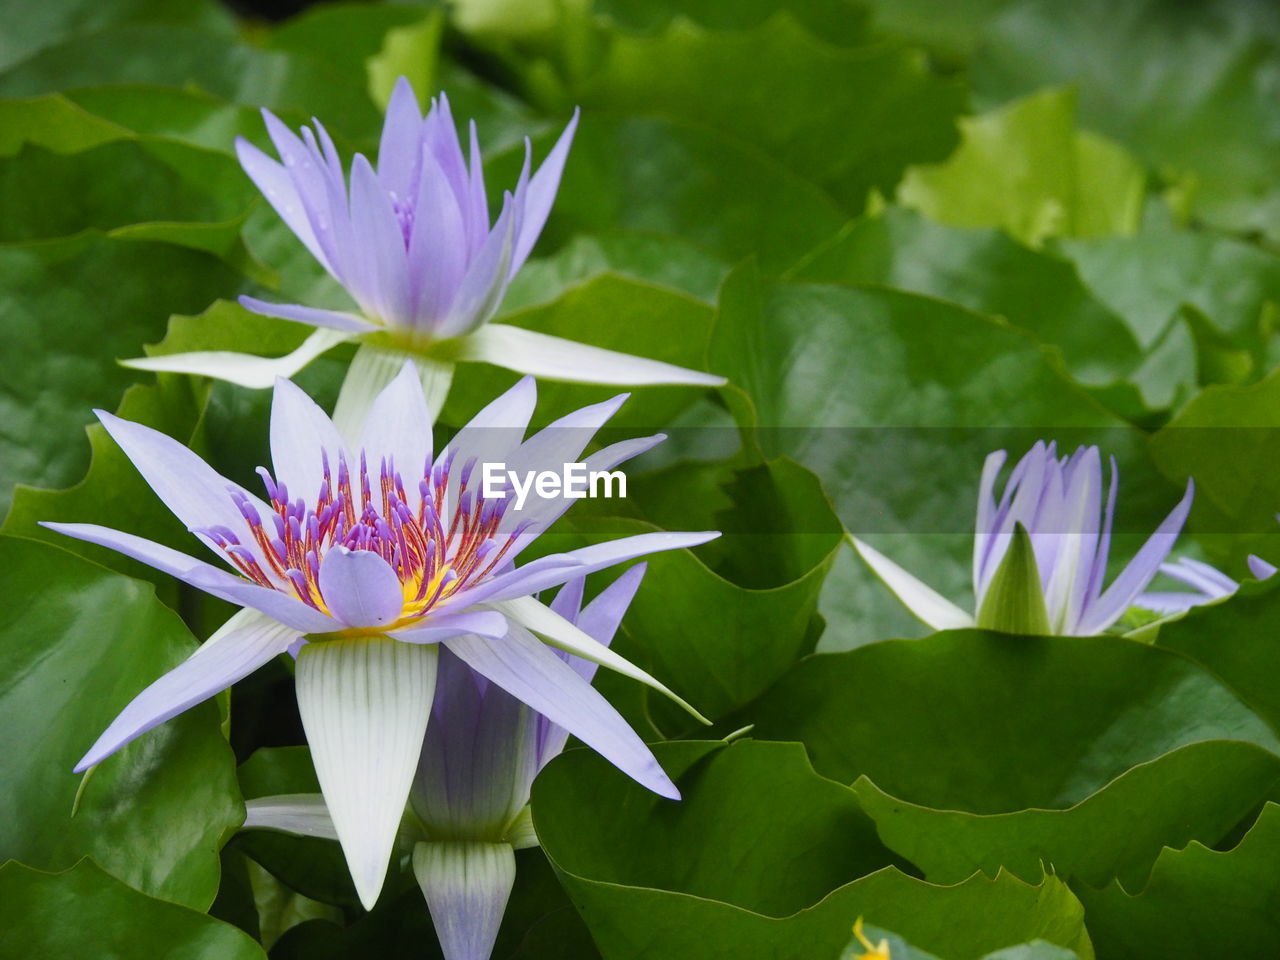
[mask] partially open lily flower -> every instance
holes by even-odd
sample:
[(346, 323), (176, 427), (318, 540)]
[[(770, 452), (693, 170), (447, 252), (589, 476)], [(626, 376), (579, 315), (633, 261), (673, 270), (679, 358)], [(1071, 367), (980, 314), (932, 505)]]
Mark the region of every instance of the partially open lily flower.
[(271, 386), (276, 376), (290, 377), (322, 352), (345, 340), (359, 339), (370, 347), (415, 352), (430, 389), (432, 408), (439, 409), (455, 361), (485, 362), (545, 378), (618, 385), (666, 384), (721, 385), (724, 378), (602, 349), (504, 324), (485, 325), (496, 312), (509, 283), (527, 259), (551, 212), (577, 123), (576, 114), (537, 171), (532, 173), (529, 141), (523, 169), (513, 191), (504, 192), (500, 212), (492, 222), (475, 123), (470, 124), (469, 149), (464, 153), (444, 94), (424, 116), (409, 82), (401, 77), (389, 102), (376, 167), (358, 153), (350, 166), (350, 185), (335, 147), (319, 119), (298, 136), (267, 110), (262, 112), (279, 162), (241, 138), (236, 147), (242, 166), (290, 229), (351, 297), (358, 309), (348, 312), (241, 297), (240, 303), (254, 312), (318, 327), (307, 344), (277, 360), (214, 351), (127, 360), (135, 368), (207, 375), (256, 389)]
[(1060, 635), (1097, 635), (1112, 627), (1148, 586), (1176, 541), (1192, 504), (1193, 484), (1189, 480), (1185, 495), (1111, 584), (1104, 589), (1116, 497), (1116, 466), (1112, 459), (1110, 484), (1105, 497), (1101, 456), (1097, 447), (1079, 447), (1071, 456), (1058, 458), (1056, 444), (1039, 442), (1016, 464), (997, 503), (994, 487), (1007, 456), (1003, 450), (989, 454), (984, 465), (978, 500), (973, 568), (976, 613), (969, 614), (862, 541), (850, 538), (859, 554), (913, 614), (935, 630), (977, 626), (1014, 632)]
[(572, 670), (552, 647), (609, 667), (681, 700), (654, 679), (532, 596), (537, 592), (647, 553), (703, 544), (716, 533), (654, 533), (628, 537), (514, 565), (520, 553), (574, 502), (563, 495), (518, 502), (480, 482), (485, 462), (503, 462), (516, 471), (552, 469), (580, 461), (588, 471), (610, 470), (661, 441), (661, 436), (621, 441), (579, 460), (589, 441), (626, 397), (582, 408), (524, 440), (537, 395), (529, 377), (480, 412), (441, 452), (433, 455), (431, 427), (417, 371), (409, 362), (374, 402), (358, 445), (347, 445), (324, 413), (300, 389), (284, 379), (276, 383), (270, 429), (273, 472), (262, 471), (266, 501), (219, 475), (188, 449), (155, 430), (100, 412), (100, 420), (165, 504), (226, 566), (217, 566), (128, 533), (90, 524), (46, 523), (51, 529), (119, 551), (244, 609), (187, 660), (135, 697), (75, 767), (79, 772), (101, 761), (152, 727), (215, 694), (288, 649), (297, 652), (297, 696), (318, 777), (361, 898), (369, 906), (378, 894), (417, 764), (436, 686), (437, 644), (444, 644), (459, 661), (566, 728), (642, 783), (666, 797), (678, 794), (648, 749), (616, 711)]
[[(440, 652), (436, 695), (402, 833), (413, 845), (412, 866), (430, 910), (445, 960), (489, 960), (515, 876), (515, 850), (538, 843), (527, 806), (535, 775), (564, 748), (570, 729), (528, 706), (444, 648)], [(549, 608), (608, 647), (645, 573), (645, 563), (631, 567), (583, 607), (584, 578), (574, 578), (561, 587)], [(333, 839), (336, 835), (322, 796), (298, 794), (248, 800), (245, 829), (262, 828)], [(596, 670), (596, 663), (559, 651), (565, 666), (589, 686)]]

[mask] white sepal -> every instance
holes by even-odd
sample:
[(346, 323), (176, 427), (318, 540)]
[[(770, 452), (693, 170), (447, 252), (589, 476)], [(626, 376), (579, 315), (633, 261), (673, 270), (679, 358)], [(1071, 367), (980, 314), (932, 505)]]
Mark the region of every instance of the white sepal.
[(297, 698), (316, 773), (357, 890), (365, 909), (371, 909), (381, 889), (418, 760), (434, 695), (437, 655), (435, 646), (400, 643), (385, 637), (335, 639), (309, 643), (299, 651), (296, 669)]
[(319, 794), (287, 794), (245, 800), (246, 816), (242, 829), (268, 829), (303, 836), (337, 840), (338, 836), (323, 796)]
[(445, 960), (489, 960), (514, 881), (516, 868), (513, 849), (509, 844), (465, 841), (418, 842), (412, 854), (414, 873), (428, 906)]
[(961, 629), (975, 626), (974, 618), (951, 601), (942, 596), (882, 554), (850, 534), (848, 538), (859, 555), (909, 610), (915, 616), (934, 630)]
[(280, 357), (272, 358), (226, 351), (205, 351), (121, 360), (121, 365), (129, 368), (157, 372), (183, 373), (222, 380), (252, 389), (265, 389), (273, 386), (278, 377), (288, 379), (324, 352), (351, 338), (349, 333), (331, 329), (316, 329), (300, 346), (290, 353)]
[(711, 387), (723, 386), (727, 381), (722, 377), (647, 358), (617, 352), (505, 324), (485, 324), (465, 338), (460, 359), (473, 362), (485, 362), (524, 374), (560, 381), (612, 385), (685, 385)]
[[(401, 372), (407, 360), (413, 360), (421, 380), (427, 411), (427, 423), (431, 424), (437, 417), (449, 391), (453, 374), (453, 364), (432, 359), (420, 354), (362, 343), (358, 349), (344, 378), (334, 410), (333, 422), (346, 442), (354, 447), (359, 446), (369, 414), (377, 397)], [(401, 465), (406, 469), (418, 469), (421, 464)]]

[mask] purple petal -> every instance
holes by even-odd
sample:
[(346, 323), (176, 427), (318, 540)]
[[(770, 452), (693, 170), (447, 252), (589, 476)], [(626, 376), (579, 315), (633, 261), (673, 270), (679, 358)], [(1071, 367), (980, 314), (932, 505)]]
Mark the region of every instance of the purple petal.
[(1117, 620), (1152, 580), (1177, 539), (1191, 507), (1195, 485), (1189, 478), (1185, 495), (1111, 585), (1084, 614), (1081, 631), (1087, 634), (1100, 633)]
[(444, 646), (440, 650), (436, 696), (410, 801), (432, 837), (499, 837), (529, 799), (529, 790), (537, 770), (536, 725), (528, 707), (466, 666)]
[(516, 866), (513, 849), (509, 844), (472, 841), (427, 841), (416, 844), (413, 855), (414, 873), (427, 904), (445, 960), (490, 960), (515, 877)]
[(404, 607), (404, 593), (396, 573), (384, 559), (372, 551), (350, 550), (342, 546), (334, 546), (327, 551), (320, 565), (318, 582), (326, 604), (333, 615), (349, 627), (360, 628), (384, 626), (399, 619)]
[(305, 208), (294, 181), (282, 164), (270, 158), (242, 137), (237, 137), (235, 144), (236, 150), (241, 166), (280, 217), (314, 257), (329, 271), (334, 271), (313, 230)]
[(214, 526), (227, 526), (246, 544), (254, 542), (249, 526), (232, 497), (233, 493), (244, 497), (262, 516), (266, 516), (270, 508), (258, 498), (220, 475), (183, 444), (154, 429), (122, 419), (104, 411), (95, 411), (108, 432), (161, 500), (189, 529), (198, 530)]
[(253, 583), (214, 566), (162, 545), (131, 534), (92, 524), (74, 524), (42, 522), (42, 526), (75, 538), (112, 549), (170, 575), (203, 591), (237, 605), (251, 607), (301, 633), (324, 633), (335, 629), (335, 620), (289, 594)]
[(293, 304), (280, 304), (263, 301), (243, 294), (237, 300), (244, 308), (260, 315), (294, 321), (318, 327), (324, 327), (353, 332), (365, 332), (379, 329), (378, 325), (358, 315), (351, 313), (309, 307)]
[(449, 306), (447, 317), (435, 328), (440, 337), (456, 336), (468, 332), (488, 320), (496, 311), (506, 288), (515, 227), (515, 213), (509, 194), (504, 200), (502, 212), (481, 249), (470, 263)]
[(408, 260), (411, 278), (411, 297), (416, 325), (425, 330), (432, 330), (444, 320), (461, 284), (467, 268), (467, 241), (463, 215), (456, 196), (449, 186), (444, 172), (431, 152), (424, 146), (416, 192), (418, 197), (408, 249)]
[(459, 201), (466, 196), (468, 188), (468, 177), (465, 160), (447, 97), (443, 92), (433, 107), (424, 123), (423, 142), (443, 172), (450, 190)]
[(410, 296), (409, 266), (403, 232), (390, 200), (366, 158), (357, 153), (353, 162), (351, 176), (351, 217), (355, 244), (360, 252), (361, 270), (368, 280), (368, 286), (363, 285), (352, 294), (364, 292), (366, 297), (377, 305), (378, 315), (390, 326), (410, 326), (414, 308)]
[(504, 640), (494, 640), (474, 635), (462, 636), (445, 641), (445, 645), (463, 661), (512, 695), (576, 736), (642, 785), (664, 797), (679, 799), (679, 793), (647, 747), (612, 706), (557, 655), (526, 631), (513, 626)]
[(548, 606), (553, 611), (567, 620), (576, 624), (581, 610), (585, 587), (585, 576), (575, 576), (564, 583)]
[(432, 454), (432, 423), (416, 364), (410, 360), (405, 363), (400, 372), (375, 398), (363, 427), (361, 447), (369, 459), (370, 471), (377, 469), (382, 458), (387, 458), (397, 471), (405, 475), (405, 490), (410, 508), (416, 512), (420, 497), (417, 482), (419, 475)]
[[(567, 615), (552, 602), (551, 609), (577, 624), (582, 630), (605, 646), (609, 646), (646, 572), (647, 564), (641, 563), (630, 568), (607, 587), (580, 613), (575, 609), (581, 598), (580, 590), (584, 580), (569, 581), (556, 597), (556, 602), (569, 590), (570, 599), (565, 605), (574, 607), (576, 618)], [(569, 733), (564, 728), (549, 722), (539, 724), (538, 749), (539, 768), (563, 750)], [(594, 662), (567, 654), (559, 653), (586, 682), (590, 683), (599, 666)]]
[(292, 497), (314, 498), (318, 495), (323, 482), (325, 455), (331, 465), (336, 465), (340, 454), (346, 455), (345, 445), (328, 415), (302, 390), (289, 380), (278, 378), (275, 385), (270, 418), (270, 444), (274, 479), (285, 484)]
[(508, 630), (508, 622), (502, 614), (495, 611), (481, 611), (467, 610), (456, 613), (442, 613), (432, 617), (419, 626), (409, 627), (395, 631), (392, 635), (398, 641), (423, 644), (436, 643), (462, 634), (473, 633), (496, 639), (504, 637)]
[(557, 192), (579, 117), (577, 109), (555, 145), (532, 178), (526, 195), (520, 231), (515, 243), (514, 255), (509, 270), (509, 276), (513, 276), (527, 259), (547, 220)]
[(470, 605), (481, 602), (493, 603), (528, 595), (561, 584), (574, 577), (580, 577), (638, 557), (669, 550), (692, 548), (719, 537), (719, 532), (677, 533), (663, 532), (640, 534), (540, 558), (467, 591), (463, 591), (448, 601), (451, 607), (454, 603)]
[(386, 112), (379, 145), (377, 175), (383, 190), (393, 195), (402, 203), (410, 204), (413, 200), (413, 189), (417, 180), (422, 134), (423, 116), (411, 83), (402, 75), (395, 84)]
[(98, 763), (147, 731), (223, 690), (286, 650), (298, 632), (261, 614), (237, 615), (185, 661), (159, 678), (135, 697), (113, 721), (74, 768), (78, 773)]
[(1276, 573), (1277, 567), (1270, 563), (1255, 555), (1250, 555), (1247, 559), (1247, 563), (1252, 576), (1257, 580), (1261, 581), (1267, 579)]
[(467, 232), (467, 254), (469, 259), (478, 252), (490, 230), (487, 196), (483, 172), (483, 166), (475, 121), (469, 123), (470, 147), (469, 180), (464, 216)]

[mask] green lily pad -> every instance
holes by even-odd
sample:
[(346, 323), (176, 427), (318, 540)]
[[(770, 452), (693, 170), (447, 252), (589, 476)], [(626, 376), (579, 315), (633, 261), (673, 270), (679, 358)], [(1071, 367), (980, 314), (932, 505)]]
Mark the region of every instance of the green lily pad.
[(755, 723), (755, 737), (805, 742), (818, 772), (847, 784), (864, 775), (893, 797), (939, 809), (998, 815), (1031, 808), (1063, 808), (1079, 803), (1128, 770), (1190, 743), (1220, 739), (1241, 740), (1280, 754), (1280, 741), (1264, 721), (1214, 676), (1180, 655), (1116, 637), (1024, 637), (973, 631), (949, 631), (918, 640), (885, 641), (837, 654), (820, 654), (804, 660), (754, 705), (741, 713), (740, 723)]
[(1193, 841), (1181, 849), (1166, 849), (1156, 862), (1146, 887), (1131, 894), (1117, 882), (1099, 890), (1079, 890), (1079, 896), (1085, 906), (1100, 958), (1162, 959), (1174, 956), (1209, 955), (1251, 957), (1272, 956), (1280, 949), (1280, 925), (1274, 905), (1280, 900), (1280, 879), (1274, 867), (1280, 854), (1280, 806), (1269, 802), (1251, 829), (1234, 848), (1222, 852)]
[(149, 586), (108, 571), (54, 547), (20, 539), (0, 538), (3, 602), (9, 616), (0, 630), (6, 685), (0, 699), (7, 773), (0, 791), (0, 846), (8, 856), (40, 869), (63, 870), (89, 855), (115, 876), (147, 893), (203, 911), (213, 901), (219, 878), (218, 850), (243, 817), (232, 753), (220, 728), (221, 718), (216, 703), (202, 704), (148, 733), (95, 768), (85, 783), (71, 769), (115, 716), (141, 690), (196, 649), (193, 639), (176, 615), (159, 603)]
[(91, 861), (85, 860), (61, 874), (44, 873), (11, 861), (0, 867), (0, 953), (13, 957), (111, 957), (120, 960), (149, 960), (158, 956), (180, 956), (194, 960), (265, 960), (266, 954), (254, 940), (233, 926), (189, 908), (142, 894), (101, 870)]
[[(932, 951), (946, 947), (949, 958), (972, 960), (994, 949), (1040, 937), (1091, 956), (1081, 908), (1065, 885), (1052, 877), (1033, 887), (1007, 874), (993, 881), (978, 877), (956, 887), (938, 887), (913, 878), (891, 866), (850, 791), (814, 775), (799, 745), (740, 741), (729, 744), (680, 742), (657, 745), (656, 755), (684, 792), (679, 805), (653, 797), (587, 750), (570, 751), (550, 763), (534, 785), (534, 818), (542, 843), (605, 957), (727, 958), (764, 953), (786, 960), (834, 955), (848, 941), (851, 918), (869, 916)], [(689, 857), (694, 849), (715, 851), (712, 855)]]

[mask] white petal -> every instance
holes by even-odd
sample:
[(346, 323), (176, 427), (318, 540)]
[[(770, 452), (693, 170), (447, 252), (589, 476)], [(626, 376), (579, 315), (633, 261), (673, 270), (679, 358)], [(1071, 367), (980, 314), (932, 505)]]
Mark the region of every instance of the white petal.
[(366, 909), (371, 909), (380, 893), (418, 760), (434, 693), (437, 651), (434, 646), (406, 644), (383, 638), (331, 640), (311, 643), (300, 649), (296, 666), (297, 698), (316, 772), (357, 891)]
[(516, 866), (512, 847), (505, 843), (446, 841), (418, 843), (413, 852), (414, 873), (427, 903), (445, 960), (489, 960), (498, 933), (515, 876)]
[(523, 597), (494, 604), (496, 608), (506, 616), (542, 637), (552, 646), (591, 661), (640, 682), (665, 695), (701, 722), (711, 724), (698, 711), (651, 675), (625, 659), (566, 619), (531, 597)]
[[(411, 360), (415, 363), (420, 380), (426, 408), (426, 424), (433, 423), (447, 395), (453, 375), (453, 365), (408, 352), (362, 344), (357, 351), (343, 381), (335, 407), (333, 420), (341, 435), (354, 447), (360, 443), (375, 401), (402, 371), (406, 362)], [(398, 465), (401, 470), (421, 470), (423, 463), (406, 466)]]
[(408, 507), (416, 512), (420, 499), (417, 481), (421, 478), (432, 454), (432, 416), (427, 407), (422, 382), (416, 363), (412, 360), (406, 360), (397, 376), (375, 398), (363, 428), (361, 446), (368, 458), (371, 473), (379, 471), (381, 458), (389, 458), (396, 471), (404, 476)]
[(290, 378), (317, 357), (348, 338), (348, 333), (326, 328), (316, 330), (297, 348), (289, 354), (273, 358), (223, 351), (203, 351), (123, 360), (119, 363), (127, 368), (158, 372), (182, 373), (198, 376), (206, 376), (252, 389), (265, 389), (271, 387), (278, 378)]
[(473, 362), (485, 362), (518, 372), (560, 381), (612, 385), (653, 385), (664, 384), (718, 387), (728, 382), (724, 377), (684, 368), (663, 362), (604, 349), (506, 324), (494, 323), (479, 327), (463, 341), (460, 359)]
[(323, 796), (319, 794), (288, 794), (245, 800), (246, 816), (242, 829), (269, 829), (297, 835), (337, 840), (338, 836)]
[(277, 483), (284, 483), (291, 501), (301, 497), (311, 502), (318, 496), (324, 476), (323, 465), (326, 455), (330, 464), (331, 473), (336, 473), (340, 453), (346, 452), (341, 438), (329, 417), (304, 391), (286, 378), (276, 380), (271, 409), (269, 434), (273, 473)]
[(958, 629), (975, 626), (973, 617), (926, 585), (873, 548), (849, 534), (849, 540), (862, 558), (907, 608), (914, 615), (934, 630)]

